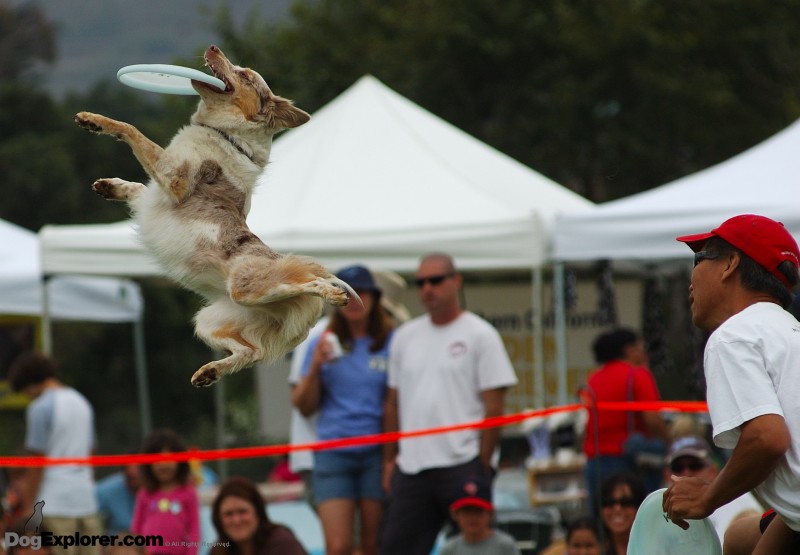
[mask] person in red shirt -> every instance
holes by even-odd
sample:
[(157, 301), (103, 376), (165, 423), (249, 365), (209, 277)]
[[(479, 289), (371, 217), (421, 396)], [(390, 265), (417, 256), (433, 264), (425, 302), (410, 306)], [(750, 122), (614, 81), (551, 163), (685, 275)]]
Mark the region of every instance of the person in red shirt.
[(596, 410), (595, 404), (603, 402), (654, 401), (661, 399), (653, 375), (647, 368), (648, 359), (643, 340), (639, 334), (627, 328), (620, 328), (598, 335), (592, 346), (595, 359), (601, 366), (590, 375), (586, 389), (592, 399), (584, 442), (584, 451), (587, 457), (586, 478), (590, 505), (597, 514), (597, 491), (602, 480), (609, 475), (619, 471), (630, 471), (638, 473), (645, 482), (648, 492), (659, 488), (661, 459), (656, 460), (652, 471), (644, 470), (624, 451), (624, 445), (631, 435), (636, 435), (640, 438), (657, 438), (666, 443), (668, 438), (666, 425), (658, 412), (639, 412), (612, 410)]

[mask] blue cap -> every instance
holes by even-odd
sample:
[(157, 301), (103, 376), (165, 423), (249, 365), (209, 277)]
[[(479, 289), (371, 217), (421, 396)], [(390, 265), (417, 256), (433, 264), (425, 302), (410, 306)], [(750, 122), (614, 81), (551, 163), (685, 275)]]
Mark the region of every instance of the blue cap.
[(370, 272), (366, 267), (359, 265), (354, 265), (342, 269), (337, 273), (337, 277), (345, 282), (355, 290), (381, 292)]

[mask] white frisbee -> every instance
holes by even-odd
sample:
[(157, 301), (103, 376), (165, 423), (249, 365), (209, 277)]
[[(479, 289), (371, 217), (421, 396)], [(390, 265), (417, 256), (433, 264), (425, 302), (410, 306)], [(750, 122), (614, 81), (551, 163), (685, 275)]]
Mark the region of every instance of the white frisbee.
[(722, 555), (722, 551), (719, 538), (713, 526), (708, 519), (686, 521), (690, 524), (689, 529), (684, 530), (666, 518), (662, 509), (662, 502), (663, 494), (666, 488), (662, 488), (649, 494), (638, 509), (630, 535), (627, 553), (631, 555)]
[(191, 80), (201, 81), (223, 90), (226, 88), (225, 83), (219, 79), (196, 69), (180, 66), (164, 64), (137, 64), (123, 67), (117, 73), (118, 80), (126, 85), (151, 92), (181, 95), (194, 95), (198, 94), (191, 85)]

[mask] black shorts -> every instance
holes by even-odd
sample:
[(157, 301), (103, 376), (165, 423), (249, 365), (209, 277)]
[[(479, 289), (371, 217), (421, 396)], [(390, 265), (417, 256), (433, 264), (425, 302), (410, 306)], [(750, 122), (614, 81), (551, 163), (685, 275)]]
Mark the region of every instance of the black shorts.
[[(761, 533), (763, 534), (767, 527), (772, 521), (776, 517), (777, 513), (772, 509), (770, 509), (762, 515), (759, 525)], [(793, 549), (794, 547), (796, 553), (800, 553), (800, 532), (795, 531), (793, 536), (794, 538)]]
[(448, 523), (455, 530), (458, 526), (451, 520), (449, 507), (463, 492), (463, 485), (466, 481), (488, 479), (487, 472), (477, 457), (468, 462), (450, 467), (426, 469), (416, 474), (403, 474), (397, 466), (391, 480), (391, 493), (382, 524), (381, 551), (382, 555), (429, 555), (444, 524)]

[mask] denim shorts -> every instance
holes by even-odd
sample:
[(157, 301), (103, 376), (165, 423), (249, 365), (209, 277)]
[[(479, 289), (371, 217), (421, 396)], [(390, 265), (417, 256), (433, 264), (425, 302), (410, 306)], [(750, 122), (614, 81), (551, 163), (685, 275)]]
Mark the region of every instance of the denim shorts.
[(314, 453), (314, 465), (312, 473), (314, 500), (316, 504), (331, 499), (366, 499), (383, 500), (385, 496), (382, 486), (382, 451), (380, 446), (372, 446), (366, 449), (351, 450), (353, 449), (319, 451)]

